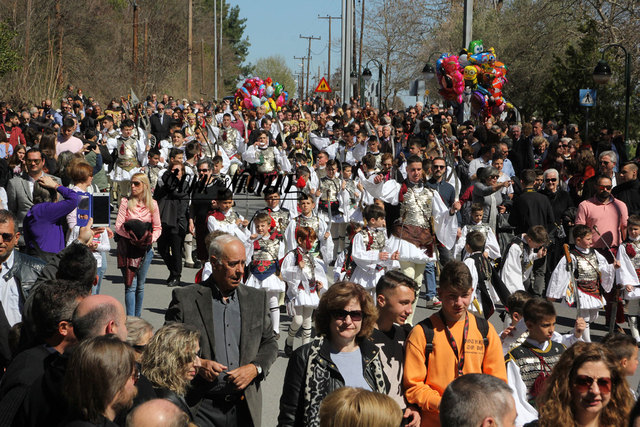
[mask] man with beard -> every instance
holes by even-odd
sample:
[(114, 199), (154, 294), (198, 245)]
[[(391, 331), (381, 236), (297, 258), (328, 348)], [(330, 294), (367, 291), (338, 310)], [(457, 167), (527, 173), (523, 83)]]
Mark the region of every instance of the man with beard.
[(640, 182), (637, 177), (638, 171), (638, 166), (633, 162), (626, 162), (620, 171), (619, 180), (619, 184), (612, 189), (612, 195), (626, 204), (630, 215), (634, 215), (640, 214)]
[(115, 335), (94, 337), (81, 343), (73, 352), (68, 363), (65, 378), (63, 392), (69, 404), (69, 413), (68, 420), (72, 422), (66, 425), (79, 427), (100, 426), (109, 427), (118, 425), (113, 422), (117, 414), (130, 408), (137, 393), (136, 383), (139, 377), (133, 348), (125, 343)]
[[(625, 238), (628, 215), (628, 210), (626, 204), (611, 195), (612, 185), (612, 179), (605, 175), (597, 176), (595, 196), (580, 203), (577, 211), (575, 223), (587, 225), (594, 230), (593, 248), (606, 258), (610, 265), (614, 262), (618, 247)], [(618, 303), (616, 318), (617, 323), (624, 323), (624, 314), (622, 305), (617, 299), (615, 286), (611, 293), (604, 293), (607, 303), (605, 307), (607, 323), (610, 323), (610, 313), (614, 304)]]

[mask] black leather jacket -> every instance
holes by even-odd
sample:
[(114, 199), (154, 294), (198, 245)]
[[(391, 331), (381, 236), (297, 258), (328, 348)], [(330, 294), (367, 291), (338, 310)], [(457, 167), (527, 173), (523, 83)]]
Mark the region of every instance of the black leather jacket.
[[(321, 402), (305, 402), (304, 390), (307, 365), (311, 349), (313, 342), (302, 346), (293, 353), (289, 362), (285, 376), (283, 390), (280, 402), (280, 410), (278, 421), (278, 427), (297, 426), (303, 427), (305, 415), (311, 405), (319, 405)], [(314, 368), (314, 376), (319, 377), (323, 376), (318, 371), (323, 370), (329, 372), (329, 380), (321, 383), (322, 390), (317, 393), (323, 398), (333, 391), (344, 386), (345, 382), (337, 367), (332, 361), (330, 354), (330, 343), (328, 339), (324, 339), (317, 357), (319, 362)], [(362, 358), (364, 379), (373, 391), (387, 392), (379, 389), (375, 376), (375, 370), (372, 362), (378, 358), (379, 348), (369, 340), (365, 340), (359, 343)]]
[(46, 264), (43, 260), (22, 253), (14, 250), (14, 262), (12, 268), (8, 271), (4, 277), (6, 281), (13, 277), (18, 283), (22, 301), (25, 301), (28, 296), (30, 291), (35, 283)]

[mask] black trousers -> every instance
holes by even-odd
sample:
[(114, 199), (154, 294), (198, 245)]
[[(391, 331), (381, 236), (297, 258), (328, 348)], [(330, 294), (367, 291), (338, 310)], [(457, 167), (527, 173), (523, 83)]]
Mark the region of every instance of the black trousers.
[(245, 399), (233, 403), (229, 403), (222, 401), (216, 401), (204, 398), (199, 407), (194, 420), (198, 426), (217, 427), (253, 427), (254, 425)]
[(171, 227), (163, 228), (162, 233), (157, 242), (158, 251), (169, 271), (170, 275), (170, 279), (179, 278), (181, 277), (182, 267), (182, 247), (186, 234), (184, 231)]

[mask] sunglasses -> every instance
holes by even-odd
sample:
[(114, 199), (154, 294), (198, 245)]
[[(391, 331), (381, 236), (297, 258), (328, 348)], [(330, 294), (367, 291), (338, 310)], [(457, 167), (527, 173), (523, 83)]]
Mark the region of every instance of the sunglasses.
[(582, 393), (586, 392), (591, 389), (594, 382), (595, 381), (601, 393), (610, 393), (612, 384), (610, 377), (604, 377), (595, 379), (589, 376), (583, 375), (577, 375), (574, 381), (574, 387), (578, 392)]
[(607, 165), (612, 162), (606, 161), (601, 161), (598, 163), (602, 164)]
[(131, 185), (136, 187), (141, 185), (143, 184), (139, 181), (131, 181)]
[(0, 235), (2, 239), (4, 242), (8, 242), (12, 240), (15, 236), (15, 234), (9, 233), (0, 233)]
[(205, 173), (209, 171), (209, 169), (199, 169), (198, 172), (203, 173)]
[(557, 178), (547, 178), (549, 179), (545, 179), (545, 182), (557, 182)]
[(432, 168), (435, 169), (446, 169), (446, 166), (444, 165), (433, 165)]
[(597, 187), (601, 190), (610, 190), (612, 189), (612, 185), (600, 185)]
[(348, 311), (343, 309), (339, 310), (333, 310), (330, 312), (332, 317), (339, 320), (344, 321), (345, 321), (347, 316), (350, 316), (352, 321), (361, 321), (363, 317), (363, 314), (361, 310), (352, 311)]

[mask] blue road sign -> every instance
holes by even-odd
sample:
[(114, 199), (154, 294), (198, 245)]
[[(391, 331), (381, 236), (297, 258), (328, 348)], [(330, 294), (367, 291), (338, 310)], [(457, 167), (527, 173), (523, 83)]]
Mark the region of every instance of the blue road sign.
[(579, 91), (579, 95), (580, 105), (586, 107), (593, 107), (595, 106), (596, 98), (596, 90), (594, 89), (580, 89)]

